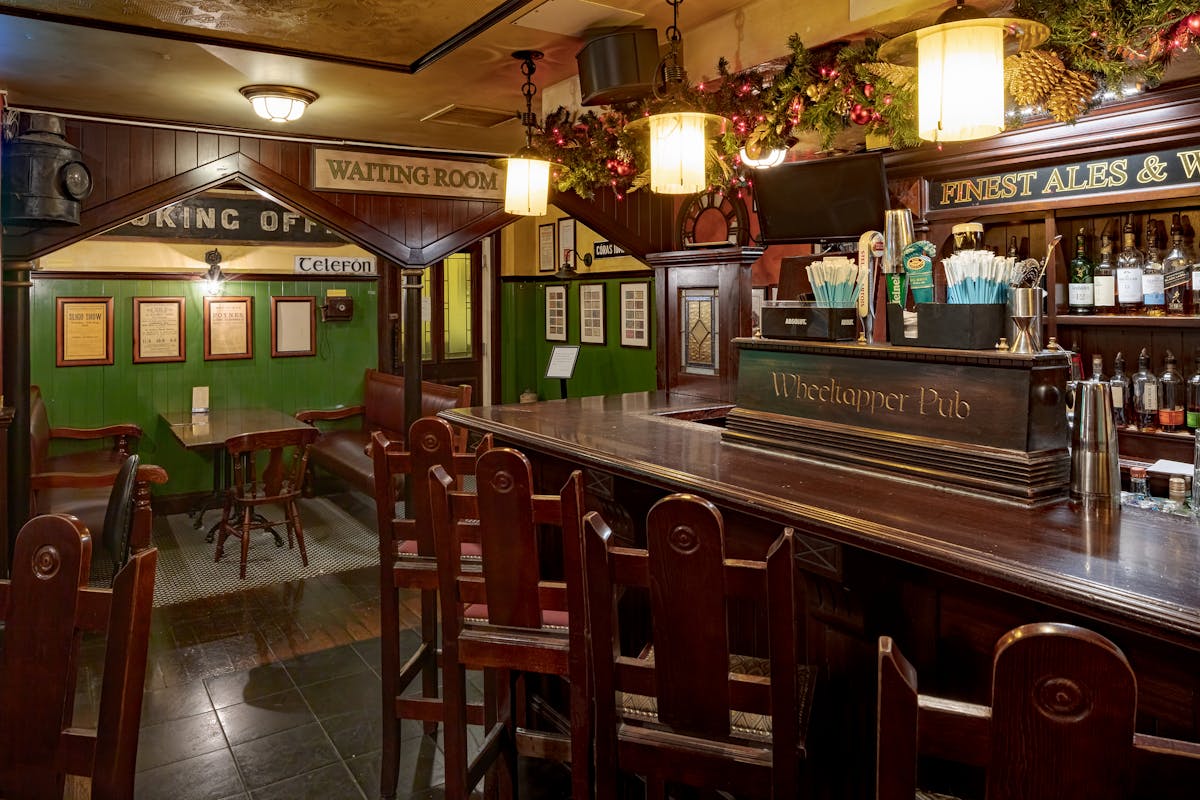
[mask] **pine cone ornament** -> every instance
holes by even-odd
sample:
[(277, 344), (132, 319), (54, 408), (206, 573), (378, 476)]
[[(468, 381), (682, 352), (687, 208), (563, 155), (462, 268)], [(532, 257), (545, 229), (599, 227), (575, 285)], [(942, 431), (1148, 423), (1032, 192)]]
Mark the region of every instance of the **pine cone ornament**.
[(883, 80), (898, 88), (905, 86), (914, 79), (916, 72), (915, 68), (883, 62), (871, 62), (863, 65), (864, 69), (874, 76)]
[(1065, 70), (1065, 66), (1059, 56), (1051, 51), (1041, 50), (1031, 50), (1016, 55), (1010, 56), (1005, 60), (1005, 75), (1007, 87), (1016, 102), (1022, 105), (1036, 105), (1043, 102), (1055, 88)]
[(1089, 74), (1070, 70), (1066, 70), (1055, 88), (1045, 102), (1046, 107), (1057, 122), (1072, 122), (1085, 112), (1092, 102), (1097, 86), (1095, 78)]

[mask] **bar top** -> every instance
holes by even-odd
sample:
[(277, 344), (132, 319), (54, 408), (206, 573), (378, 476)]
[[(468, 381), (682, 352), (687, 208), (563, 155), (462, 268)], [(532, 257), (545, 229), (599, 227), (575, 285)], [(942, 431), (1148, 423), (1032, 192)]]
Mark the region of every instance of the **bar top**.
[(1066, 500), (1032, 508), (923, 484), (917, 481), (723, 441), (719, 427), (696, 420), (721, 415), (730, 406), (691, 396), (661, 391), (442, 411), (440, 416), (477, 432), (491, 432), (505, 442), (674, 491), (692, 491), (726, 507), (827, 539), (944, 573), (1200, 650), (1200, 523), (1156, 512), (1125, 508), (1108, 519), (1076, 512)]

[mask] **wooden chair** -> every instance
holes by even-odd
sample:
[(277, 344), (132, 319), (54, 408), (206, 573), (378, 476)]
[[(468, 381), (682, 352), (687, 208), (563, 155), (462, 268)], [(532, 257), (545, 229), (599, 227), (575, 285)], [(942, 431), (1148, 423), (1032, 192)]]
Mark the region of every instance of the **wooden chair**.
[(1200, 785), (1200, 744), (1136, 733), (1134, 729), (1137, 696), (1136, 677), (1121, 651), (1107, 638), (1085, 629), (1059, 622), (1019, 626), (998, 640), (994, 654), (990, 707), (917, 694), (917, 674), (889, 637), (880, 637), (878, 656), (877, 799), (882, 800), (912, 800), (917, 794), (916, 777), (918, 756), (929, 756), (986, 768), (986, 797), (990, 800), (1119, 800), (1130, 798), (1194, 798)]
[[(302, 524), (294, 502), (300, 494), (307, 465), (309, 447), (319, 434), (315, 428), (297, 428), (240, 435), (226, 439), (225, 447), (231, 457), (233, 468), (232, 484), (228, 490), (220, 523), (215, 562), (222, 558), (226, 539), (231, 536), (241, 538), (240, 578), (245, 579), (250, 537), (254, 530), (272, 530), (277, 524), (286, 524), (289, 548), (293, 547), (293, 535), (299, 548), (303, 565), (308, 565)], [(258, 510), (264, 505), (276, 505), (284, 508), (285, 518), (282, 522), (267, 520)], [(258, 455), (265, 452), (267, 456), (265, 467), (258, 473)]]
[[(384, 725), (381, 764), (381, 798), (395, 797), (399, 764), (402, 720), (408, 719), (423, 720), (430, 734), (443, 719), (443, 705), (439, 693), (438, 603), (437, 598), (438, 574), (430, 510), (429, 469), (440, 464), (454, 478), (474, 474), (477, 456), (491, 448), (492, 436), (486, 434), (473, 453), (458, 452), (458, 435), (449, 423), (435, 417), (424, 417), (412, 423), (407, 437), (414, 450), (406, 451), (404, 442), (390, 440), (381, 430), (373, 433), (371, 447), (380, 550), (381, 624), (381, 664)], [(421, 641), (416, 651), (403, 663), (400, 651), (400, 589), (420, 590)], [(412, 500), (405, 519), (396, 515), (398, 489), (410, 481)], [(419, 675), (422, 689), (420, 697), (402, 696)], [(463, 555), (478, 559), (479, 551), (477, 543), (464, 544)], [(474, 724), (482, 724), (482, 707), (477, 705), (469, 715)]]
[[(146, 664), (157, 550), (149, 547), (134, 554), (118, 574), (112, 590), (86, 588), (92, 543), (89, 531), (76, 519), (63, 515), (43, 515), (28, 521), (17, 537), (11, 581), (0, 581), (0, 617), (5, 621), (0, 674), (0, 797), (38, 800), (63, 798), (67, 776), (90, 776), (90, 794), (97, 800), (132, 798)], [(107, 632), (97, 729), (87, 730), (72, 726), (80, 640), (84, 631)]]
[[(594, 511), (584, 518), (584, 548), (589, 636), (589, 668), (595, 691), (596, 798), (607, 800), (617, 795), (617, 770), (646, 776), (648, 798), (664, 798), (669, 782), (731, 792), (740, 797), (796, 798), (803, 785), (807, 725), (813, 697), (814, 673), (798, 662), (796, 623), (793, 596), (793, 534), (786, 530), (770, 547), (765, 562), (726, 559), (722, 515), (711, 503), (691, 495), (671, 495), (657, 502), (648, 513), (646, 550), (618, 546), (610, 529)], [(746, 597), (768, 612), (767, 658), (736, 654), (730, 648), (728, 630), (729, 600)], [(618, 601), (627, 587), (642, 587), (648, 594), (653, 642), (623, 650), (617, 616)]]
[[(121, 423), (95, 428), (54, 427), (50, 424), (47, 407), (39, 386), (30, 386), (31, 473), (35, 476), (44, 472), (97, 473), (114, 473), (123, 461), (137, 446), (142, 434), (141, 426), (131, 423)], [(54, 440), (96, 441), (111, 439), (111, 446), (103, 449), (88, 449), (60, 455), (50, 455), (51, 445)]]
[[(479, 456), (476, 466), (477, 495), (452, 491), (455, 482), (442, 467), (433, 468), (430, 483), (432, 520), (436, 547), (443, 626), (443, 694), (445, 706), (444, 754), (447, 798), (464, 800), (500, 756), (508, 791), (517, 792), (516, 760), (519, 753), (571, 763), (573, 797), (591, 797), (591, 708), (588, 694), (579, 527), (583, 508), (582, 473), (574, 471), (558, 495), (534, 495), (531, 465), (522, 453), (509, 448), (495, 448)], [(519, 695), (515, 678), (524, 672), (563, 676), (569, 678), (570, 733), (533, 731), (520, 724), (527, 715), (514, 701)], [(465, 670), (484, 671), (484, 742), (474, 761), (467, 758), (465, 686)], [(542, 581), (538, 541), (538, 525), (562, 527), (564, 581)], [(481, 553), (481, 570), (466, 573), (457, 554), (470, 541), (478, 541)]]

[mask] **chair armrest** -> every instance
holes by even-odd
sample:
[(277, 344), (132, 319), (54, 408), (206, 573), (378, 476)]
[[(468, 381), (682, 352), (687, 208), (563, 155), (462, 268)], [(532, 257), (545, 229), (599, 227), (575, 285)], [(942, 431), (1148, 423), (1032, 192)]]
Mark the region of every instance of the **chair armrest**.
[(310, 424), (319, 421), (327, 421), (344, 419), (365, 413), (365, 405), (355, 405), (336, 409), (326, 410), (306, 410), (295, 412), (294, 417), (298, 420)]
[(141, 464), (138, 468), (136, 479), (138, 483), (145, 483), (159, 485), (165, 484), (168, 480), (168, 475), (165, 469), (159, 466), (150, 464)]
[(141, 427), (135, 424), (127, 423), (94, 428), (55, 427), (50, 429), (49, 434), (51, 438), (57, 438), (87, 440), (109, 437), (127, 437), (140, 438), (143, 434)]

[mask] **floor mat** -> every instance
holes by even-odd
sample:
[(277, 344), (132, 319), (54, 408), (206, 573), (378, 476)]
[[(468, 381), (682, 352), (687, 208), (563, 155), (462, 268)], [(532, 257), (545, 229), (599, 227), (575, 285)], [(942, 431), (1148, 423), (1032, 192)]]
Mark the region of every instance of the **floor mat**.
[[(216, 512), (209, 512), (205, 517), (206, 527), (197, 531), (188, 515), (180, 514), (156, 519), (153, 540), (159, 551), (155, 585), (154, 606), (158, 607), (240, 591), (249, 588), (347, 570), (378, 564), (378, 538), (375, 530), (373, 501), (364, 495), (345, 493), (335, 497), (303, 498), (296, 502), (302, 521), (309, 562), (308, 568), (303, 566), (298, 548), (289, 549), (286, 544), (286, 526), (280, 525), (278, 530), (285, 539), (284, 547), (276, 546), (269, 531), (252, 532), (245, 580), (239, 578), (240, 540), (228, 539), (222, 561), (214, 562), (216, 544), (204, 542), (207, 528), (217, 521)], [(269, 519), (282, 519), (282, 512), (268, 506), (266, 513)]]

